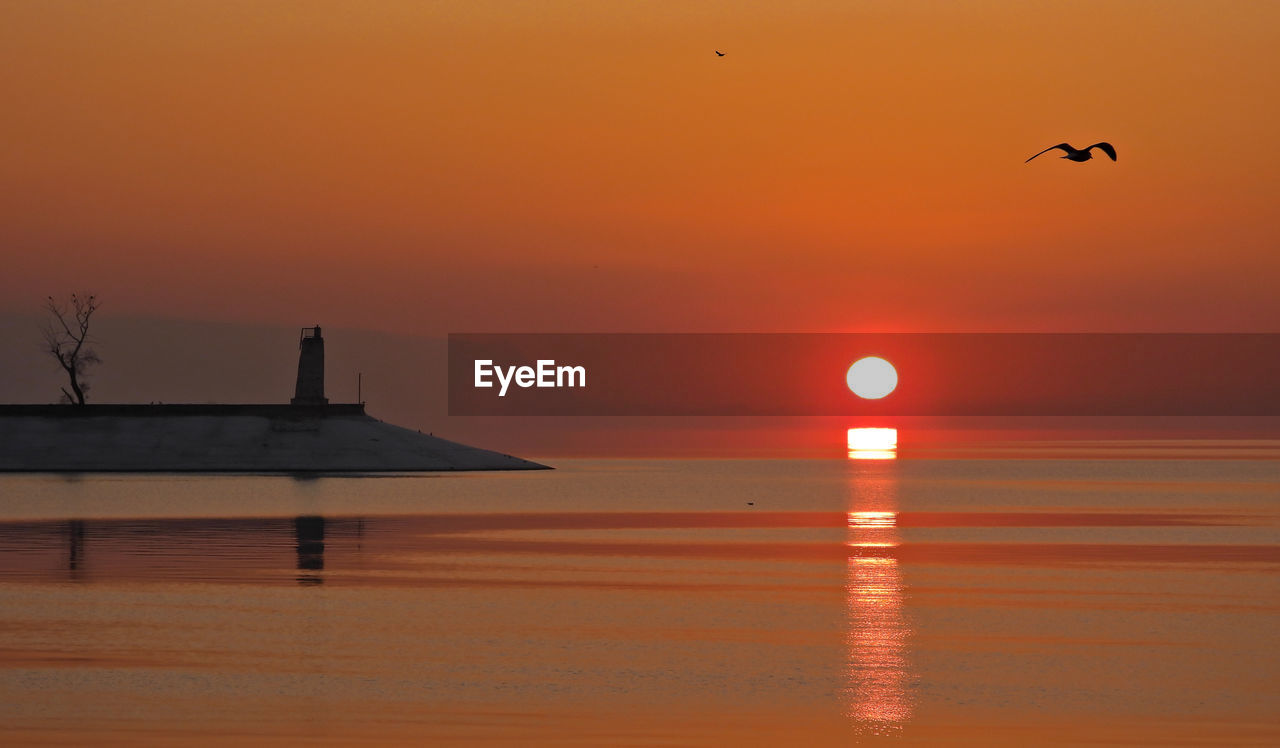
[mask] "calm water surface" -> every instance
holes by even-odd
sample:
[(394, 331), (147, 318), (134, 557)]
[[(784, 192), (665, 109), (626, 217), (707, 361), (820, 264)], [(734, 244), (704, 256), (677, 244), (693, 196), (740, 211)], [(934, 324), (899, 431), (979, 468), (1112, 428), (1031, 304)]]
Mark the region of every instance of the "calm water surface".
[(557, 472), (373, 477), (6, 475), (0, 484), (0, 742), (77, 744), (458, 743), (590, 745), (847, 744), (882, 741), (1026, 745), (1031, 743), (1280, 744), (1280, 460), (1269, 454), (1228, 458), (1209, 450), (1172, 459), (950, 459), (743, 461), (555, 461)]

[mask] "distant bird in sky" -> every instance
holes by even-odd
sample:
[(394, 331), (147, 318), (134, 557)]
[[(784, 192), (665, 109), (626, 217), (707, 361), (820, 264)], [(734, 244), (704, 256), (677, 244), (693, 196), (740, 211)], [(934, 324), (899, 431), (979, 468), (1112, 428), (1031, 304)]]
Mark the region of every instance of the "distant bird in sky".
[(1079, 162), (1083, 162), (1092, 159), (1091, 149), (1099, 148), (1110, 157), (1112, 161), (1116, 161), (1116, 152), (1113, 146), (1107, 142), (1099, 142), (1079, 150), (1066, 143), (1061, 143), (1044, 150), (1027, 159), (1025, 163), (1053, 149), (1061, 149), (1067, 154), (1061, 158)]
[(720, 52), (719, 50), (715, 50), (715, 54), (720, 57), (721, 57), (725, 56), (725, 53)]

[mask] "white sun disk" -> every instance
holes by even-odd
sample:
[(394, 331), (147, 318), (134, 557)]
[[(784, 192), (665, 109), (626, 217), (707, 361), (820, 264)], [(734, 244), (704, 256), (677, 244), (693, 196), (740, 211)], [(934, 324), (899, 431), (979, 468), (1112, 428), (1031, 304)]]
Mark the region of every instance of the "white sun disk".
[(862, 358), (851, 365), (846, 374), (846, 384), (852, 392), (863, 399), (881, 399), (894, 391), (898, 382), (898, 376), (896, 370), (891, 363), (880, 357), (871, 356)]

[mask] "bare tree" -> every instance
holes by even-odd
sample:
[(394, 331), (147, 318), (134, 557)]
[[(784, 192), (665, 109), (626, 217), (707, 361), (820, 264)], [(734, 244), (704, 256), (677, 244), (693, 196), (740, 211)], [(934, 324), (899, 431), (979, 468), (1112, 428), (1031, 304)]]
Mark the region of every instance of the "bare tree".
[(45, 306), (51, 317), (43, 327), (46, 350), (59, 364), (68, 375), (71, 391), (61, 388), (65, 402), (84, 406), (89, 385), (81, 380), (90, 366), (101, 363), (101, 359), (90, 346), (89, 332), (91, 317), (99, 306), (95, 296), (72, 294), (69, 302), (55, 300), (52, 296), (48, 297)]

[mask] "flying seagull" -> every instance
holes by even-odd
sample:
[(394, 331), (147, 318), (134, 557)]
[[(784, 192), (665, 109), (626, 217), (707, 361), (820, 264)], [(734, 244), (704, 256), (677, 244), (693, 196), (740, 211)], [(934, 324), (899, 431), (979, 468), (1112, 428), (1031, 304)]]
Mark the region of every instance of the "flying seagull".
[(1107, 142), (1099, 142), (1080, 150), (1075, 149), (1067, 143), (1061, 143), (1046, 149), (1029, 158), (1027, 162), (1053, 149), (1061, 149), (1067, 154), (1061, 158), (1079, 162), (1083, 162), (1092, 159), (1091, 149), (1099, 148), (1110, 157), (1112, 161), (1116, 161), (1116, 152), (1113, 146)]
[(720, 57), (721, 57), (725, 56), (725, 53), (720, 52), (719, 50), (715, 50), (715, 54)]

